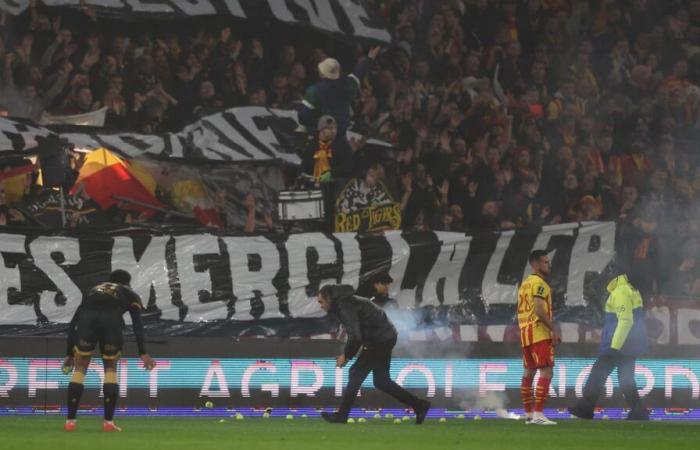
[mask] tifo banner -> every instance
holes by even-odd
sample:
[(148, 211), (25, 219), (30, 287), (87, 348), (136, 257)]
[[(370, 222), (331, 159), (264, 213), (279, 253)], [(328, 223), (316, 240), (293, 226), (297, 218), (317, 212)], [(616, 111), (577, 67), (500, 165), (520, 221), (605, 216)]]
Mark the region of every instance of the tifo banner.
[(396, 230), (401, 228), (401, 212), (400, 205), (395, 202), (388, 188), (381, 181), (369, 187), (363, 178), (354, 178), (348, 182), (336, 199), (335, 232), (370, 232), (384, 230)]
[[(134, 359), (120, 359), (118, 372), (121, 406), (182, 407), (190, 409), (201, 405), (209, 398), (217, 408), (239, 408), (247, 406), (328, 406), (337, 404), (347, 382), (349, 367), (337, 368), (334, 358), (210, 358), (200, 357), (194, 358), (157, 358), (157, 367), (151, 372), (144, 371), (141, 361)], [(391, 366), (391, 376), (398, 384), (431, 401), (436, 406), (459, 410), (513, 408), (520, 408), (519, 394), (522, 372), (522, 360), (518, 358), (415, 358), (393, 358)], [(41, 407), (41, 402), (51, 405), (60, 404), (70, 378), (61, 372), (62, 359), (23, 358), (0, 359), (0, 405)], [(700, 397), (700, 361), (691, 359), (642, 359), (637, 361), (635, 377), (640, 395), (652, 407), (693, 407)], [(557, 358), (549, 393), (548, 406), (565, 407), (581, 396), (594, 360), (590, 358)], [(92, 364), (85, 380), (87, 404), (101, 403), (99, 398), (103, 375), (101, 364)], [(362, 394), (357, 403), (358, 408), (387, 407), (388, 396), (378, 393), (369, 377), (362, 385)], [(623, 401), (617, 377), (609, 377), (602, 400), (604, 407), (622, 406)]]
[[(324, 32), (340, 34), (354, 38), (363, 38), (389, 43), (391, 39), (389, 32), (371, 18), (358, 0), (296, 0), (292, 2), (281, 0), (135, 0), (87, 0), (83, 3), (76, 0), (40, 0), (45, 6), (58, 7), (93, 7), (99, 16), (122, 20), (147, 19), (180, 19), (188, 17), (219, 15), (225, 15), (248, 20), (265, 20), (272, 19), (292, 25), (309, 26)], [(0, 11), (16, 15), (21, 13), (29, 7), (31, 0), (1, 0)]]
[[(279, 110), (260, 107), (236, 107), (204, 117), (185, 127), (181, 132), (149, 135), (127, 132), (112, 132), (101, 129), (84, 130), (79, 127), (52, 126), (42, 127), (27, 121), (0, 118), (0, 154), (12, 152), (19, 153), (33, 150), (37, 145), (37, 138), (57, 134), (78, 149), (89, 150), (104, 148), (114, 151), (127, 158), (146, 156), (156, 157), (160, 159), (245, 162), (279, 161), (297, 165), (302, 161), (294, 151), (303, 147), (305, 136), (297, 136), (295, 131), (299, 126), (297, 112), (292, 110)], [(368, 146), (391, 147), (387, 142), (369, 139)], [(353, 133), (348, 133), (349, 137), (358, 137)]]
[[(238, 236), (203, 233), (183, 234), (162, 234), (140, 231), (116, 231), (109, 234), (92, 233), (58, 236), (12, 233), (0, 233), (0, 323), (7, 325), (33, 324), (37, 321), (57, 323), (69, 322), (84, 293), (97, 283), (105, 280), (110, 270), (123, 269), (133, 274), (132, 286), (159, 320), (193, 322), (208, 326), (227, 321), (262, 323), (266, 320), (319, 318), (325, 315), (314, 298), (321, 286), (327, 283), (345, 283), (361, 289), (369, 276), (386, 269), (395, 281), (390, 292), (405, 311), (422, 310), (431, 322), (449, 324), (472, 323), (513, 323), (518, 283), (530, 271), (526, 260), (531, 249), (547, 249), (552, 259), (551, 285), (553, 292), (555, 314), (560, 318), (573, 317), (578, 321), (597, 320), (605, 280), (600, 276), (614, 255), (615, 223), (565, 224), (537, 230), (497, 233), (469, 236), (459, 233), (439, 232), (403, 233), (391, 230), (383, 235), (333, 234), (314, 233), (264, 236)], [(401, 329), (410, 325), (398, 323)]]

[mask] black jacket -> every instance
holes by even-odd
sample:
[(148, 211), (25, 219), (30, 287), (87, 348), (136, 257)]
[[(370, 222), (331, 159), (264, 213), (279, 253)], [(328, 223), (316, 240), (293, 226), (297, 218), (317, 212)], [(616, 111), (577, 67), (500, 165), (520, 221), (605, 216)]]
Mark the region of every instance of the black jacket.
[(382, 309), (366, 298), (355, 296), (353, 287), (348, 285), (338, 285), (333, 287), (331, 295), (331, 306), (330, 313), (335, 315), (344, 327), (348, 336), (344, 351), (344, 355), (349, 359), (355, 356), (361, 346), (395, 341), (397, 337), (397, 331)]

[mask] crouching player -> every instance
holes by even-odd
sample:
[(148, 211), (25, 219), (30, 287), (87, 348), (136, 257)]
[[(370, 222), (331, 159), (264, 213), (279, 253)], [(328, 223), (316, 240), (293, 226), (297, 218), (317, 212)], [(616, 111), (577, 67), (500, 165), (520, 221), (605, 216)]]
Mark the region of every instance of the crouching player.
[(71, 322), (68, 335), (67, 353), (63, 366), (65, 374), (74, 369), (68, 388), (67, 403), (68, 414), (64, 427), (65, 431), (73, 431), (76, 427), (76, 415), (79, 407), (85, 376), (95, 347), (99, 344), (104, 366), (104, 382), (103, 386), (104, 404), (104, 416), (103, 431), (110, 432), (122, 430), (113, 423), (113, 418), (119, 391), (117, 380), (117, 367), (123, 344), (122, 332), (124, 325), (122, 315), (128, 311), (131, 317), (140, 357), (147, 371), (155, 368), (155, 362), (146, 352), (144, 345), (144, 334), (140, 311), (143, 307), (140, 298), (129, 286), (131, 277), (127, 271), (115, 270), (110, 275), (109, 282), (98, 284), (89, 291), (78, 308)]

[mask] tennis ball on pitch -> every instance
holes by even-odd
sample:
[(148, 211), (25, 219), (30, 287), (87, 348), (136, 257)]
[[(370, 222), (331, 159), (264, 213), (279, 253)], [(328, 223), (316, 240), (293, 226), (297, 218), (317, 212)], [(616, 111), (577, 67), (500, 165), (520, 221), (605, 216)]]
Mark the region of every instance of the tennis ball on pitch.
[(270, 418), (270, 414), (267, 412), (266, 412), (262, 415), (263, 416), (261, 417), (266, 419)]
[(364, 418), (359, 418), (358, 421), (358, 423), (365, 423), (368, 421)]
[(347, 421), (348, 424), (354, 424), (355, 422), (356, 421), (352, 418), (348, 418)]
[(408, 416), (403, 416), (402, 418), (402, 422), (403, 421), (405, 422), (410, 421), (410, 417)]
[(375, 420), (376, 419), (380, 419), (381, 417), (382, 416), (378, 413), (377, 413), (373, 416)]
[(213, 408), (214, 405), (212, 401), (208, 401), (206, 402), (205, 403), (205, 407), (209, 409)]
[(603, 415), (602, 418), (604, 420), (608, 420), (609, 418), (609, 416), (607, 415)]
[(393, 423), (396, 424), (400, 424), (402, 423), (401, 419), (397, 418), (395, 419), (394, 419)]
[(388, 413), (384, 415), (386, 416), (385, 417), (389, 419), (392, 419), (394, 417), (392, 413)]
[(225, 419), (221, 419), (217, 422), (221, 423), (225, 423), (226, 422)]
[(479, 415), (475, 415), (474, 418), (474, 420), (482, 420), (481, 416)]
[(460, 414), (456, 416), (458, 417), (456, 418), (460, 419), (464, 419), (466, 417), (462, 414)]
[(293, 415), (289, 414), (287, 416), (286, 414), (286, 418), (287, 420), (291, 420), (293, 419)]
[(307, 414), (303, 414), (302, 413), (301, 418), (308, 418)]
[(441, 423), (443, 423), (447, 422), (447, 419), (443, 417), (439, 419), (440, 424)]
[(244, 416), (240, 413), (238, 413), (235, 415), (235, 419), (238, 420), (244, 420)]

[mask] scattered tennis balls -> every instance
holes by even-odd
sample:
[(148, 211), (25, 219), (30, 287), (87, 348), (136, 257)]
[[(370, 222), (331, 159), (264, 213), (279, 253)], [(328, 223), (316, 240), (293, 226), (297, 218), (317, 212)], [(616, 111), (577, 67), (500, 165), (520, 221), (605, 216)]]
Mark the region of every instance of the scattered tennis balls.
[(402, 419), (402, 421), (406, 422), (411, 420), (409, 416), (403, 416)]
[(292, 420), (293, 418), (294, 417), (290, 414), (288, 414), (287, 416), (286, 414), (286, 419), (288, 420)]
[(347, 421), (348, 424), (354, 424), (355, 422), (356, 421), (352, 418), (348, 418)]
[(365, 423), (368, 421), (364, 418), (359, 418), (358, 421), (360, 423)]
[(385, 417), (389, 419), (392, 419), (394, 417), (392, 413), (388, 413), (384, 415), (386, 416)]
[(447, 422), (447, 419), (443, 417), (439, 419), (440, 424), (441, 423), (443, 423)]
[(481, 416), (479, 415), (475, 415), (474, 418), (474, 420), (482, 420)]
[(397, 419), (394, 419), (393, 423), (396, 424), (401, 424), (402, 422), (399, 418), (395, 418)]
[(206, 401), (205, 403), (205, 407), (209, 409), (213, 408), (214, 405), (212, 401)]
[(378, 413), (377, 413), (373, 416), (375, 420), (376, 419), (380, 419), (381, 417), (382, 416)]

